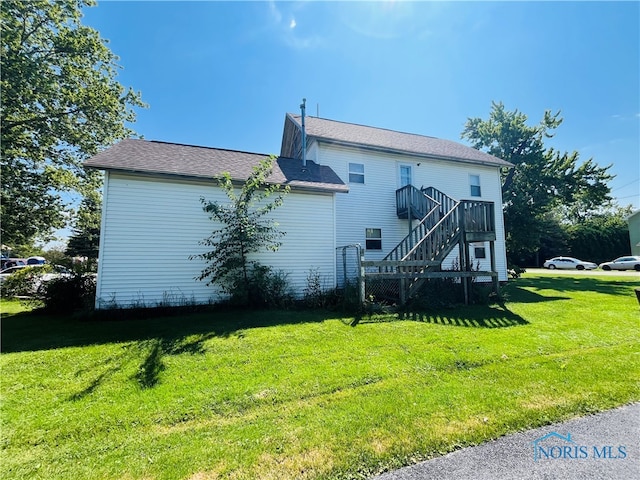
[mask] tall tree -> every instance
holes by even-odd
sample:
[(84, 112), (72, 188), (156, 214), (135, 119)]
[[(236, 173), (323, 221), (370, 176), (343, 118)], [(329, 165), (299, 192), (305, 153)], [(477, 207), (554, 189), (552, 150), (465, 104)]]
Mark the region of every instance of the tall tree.
[[(99, 189), (101, 182), (101, 177), (98, 171), (88, 169), (85, 173), (82, 184), (83, 198), (76, 212), (75, 217), (73, 234), (69, 239), (65, 253), (70, 256), (75, 256), (88, 257), (91, 261), (98, 258), (100, 234), (102, 198)], [(90, 262), (91, 266), (96, 262)]]
[(282, 245), (280, 239), (285, 233), (278, 230), (276, 223), (266, 215), (283, 204), (285, 195), (290, 191), (288, 186), (283, 188), (279, 185), (267, 184), (266, 180), (272, 172), (274, 157), (270, 156), (259, 162), (238, 193), (229, 173), (223, 174), (218, 182), (230, 201), (224, 203), (208, 201), (202, 197), (203, 209), (220, 228), (214, 230), (210, 236), (199, 243), (213, 249), (209, 251), (192, 257), (206, 260), (208, 264), (197, 279), (206, 280), (208, 284), (218, 284), (225, 292), (233, 295), (243, 303), (247, 303), (250, 282), (252, 271), (260, 264), (251, 256), (263, 249), (275, 251)]
[(116, 81), (118, 66), (117, 59), (97, 31), (81, 24), (82, 7), (94, 5), (93, 0), (3, 0), (0, 4), (2, 26), (1, 47), (1, 84), (2, 106), (0, 118), (2, 171), (1, 189), (1, 219), (3, 244), (28, 244), (36, 238), (47, 238), (54, 228), (64, 227), (68, 216), (61, 192), (78, 190), (82, 160), (120, 139), (133, 133), (125, 124), (135, 120), (134, 107), (143, 106), (139, 93), (127, 89)]
[(546, 111), (541, 121), (536, 125), (527, 125), (527, 116), (517, 110), (508, 112), (502, 103), (493, 102), (488, 120), (469, 118), (461, 136), (470, 141), (473, 147), (487, 152), (514, 164), (513, 168), (504, 170), (502, 176), (503, 206), (506, 228), (507, 251), (510, 261), (517, 263), (520, 258), (534, 252), (540, 247), (544, 233), (549, 227), (549, 212), (562, 208), (566, 220), (586, 215), (588, 211), (595, 209), (610, 201), (608, 181), (613, 178), (608, 172), (610, 166), (600, 167), (590, 159), (581, 163), (578, 152), (562, 153), (544, 146), (545, 139), (551, 138), (562, 122), (559, 112)]

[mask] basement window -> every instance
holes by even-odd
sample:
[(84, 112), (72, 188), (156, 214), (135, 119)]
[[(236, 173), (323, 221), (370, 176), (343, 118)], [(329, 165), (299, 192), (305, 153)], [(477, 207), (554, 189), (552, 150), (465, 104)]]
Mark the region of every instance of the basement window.
[(474, 257), (477, 259), (486, 259), (486, 249), (484, 243), (482, 243), (474, 245)]
[(349, 163), (349, 182), (354, 183), (365, 184), (364, 177), (364, 164), (354, 163)]
[(382, 250), (381, 229), (377, 228), (366, 228), (366, 250)]

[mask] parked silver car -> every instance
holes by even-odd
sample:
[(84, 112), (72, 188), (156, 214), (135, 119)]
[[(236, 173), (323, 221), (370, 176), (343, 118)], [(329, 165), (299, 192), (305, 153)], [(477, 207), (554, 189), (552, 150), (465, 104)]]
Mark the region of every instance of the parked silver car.
[(599, 265), (600, 268), (607, 271), (612, 270), (629, 270), (633, 269), (640, 272), (640, 256), (624, 256), (609, 262), (605, 262)]
[(3, 283), (6, 278), (7, 278), (13, 273), (22, 269), (26, 267), (26, 265), (18, 265), (16, 266), (12, 266), (4, 269), (0, 271), (0, 283)]
[[(46, 273), (40, 273), (40, 277), (43, 282), (47, 282), (56, 278), (63, 277), (67, 277), (71, 276), (71, 272), (65, 267), (60, 265), (52, 265), (51, 270)], [(25, 268), (38, 268), (43, 265), (38, 264), (33, 265), (19, 265), (7, 268), (0, 271), (0, 284), (4, 283), (5, 280), (12, 274)]]
[(595, 269), (598, 267), (596, 263), (583, 261), (572, 257), (554, 257), (553, 259), (547, 260), (543, 263), (544, 268), (553, 269), (569, 269), (586, 270)]

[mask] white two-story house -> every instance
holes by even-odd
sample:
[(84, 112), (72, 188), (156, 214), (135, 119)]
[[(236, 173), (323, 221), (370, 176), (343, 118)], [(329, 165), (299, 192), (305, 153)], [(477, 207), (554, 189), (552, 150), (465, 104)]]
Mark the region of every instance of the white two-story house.
[[(271, 213), (285, 235), (279, 251), (257, 253), (258, 261), (286, 273), (294, 290), (301, 296), (311, 268), (320, 275), (325, 289), (336, 287), (353, 274), (346, 262), (345, 247), (357, 251), (366, 264), (357, 274), (415, 284), (415, 280), (456, 265), (458, 269), (491, 272), (494, 281), (507, 279), (500, 173), (510, 163), (456, 142), (418, 135), (318, 118), (286, 114), (281, 151), (268, 182), (291, 186), (283, 206)], [(215, 180), (225, 171), (239, 184), (249, 176), (255, 164), (268, 155), (152, 141), (127, 139), (89, 159), (85, 166), (105, 170), (100, 254), (96, 307), (177, 304), (185, 302), (204, 303), (221, 299), (219, 290), (195, 279), (204, 267), (203, 261), (188, 258), (207, 249), (198, 243), (217, 228), (202, 209), (201, 199), (223, 202), (227, 199)]]

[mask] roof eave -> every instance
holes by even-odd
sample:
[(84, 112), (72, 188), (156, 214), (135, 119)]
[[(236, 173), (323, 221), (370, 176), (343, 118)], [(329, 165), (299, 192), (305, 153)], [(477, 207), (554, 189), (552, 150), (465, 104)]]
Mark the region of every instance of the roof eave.
[[(217, 182), (220, 176), (209, 176), (193, 174), (182, 174), (167, 172), (161, 172), (142, 170), (127, 168), (119, 168), (111, 166), (99, 165), (89, 165), (85, 164), (85, 167), (98, 170), (111, 171), (117, 173), (138, 175), (148, 177), (181, 179), (187, 181), (207, 181), (212, 183)], [(331, 184), (325, 184), (319, 185), (312, 182), (294, 181), (289, 182), (275, 183), (266, 181), (266, 185), (271, 185), (275, 184), (284, 186), (288, 186), (293, 190), (314, 193), (348, 193), (349, 189), (347, 185), (339, 185), (331, 186)], [(232, 178), (232, 182), (236, 185), (241, 185), (246, 181), (242, 179)]]
[(313, 136), (309, 135), (308, 138), (317, 142), (356, 148), (379, 152), (413, 156), (417, 157), (462, 163), (487, 166), (498, 168), (511, 168), (515, 166), (512, 163), (502, 160), (505, 163), (489, 162), (473, 159), (465, 159), (458, 157), (452, 157), (428, 154), (406, 150), (381, 147), (353, 142), (349, 142), (341, 140), (330, 139), (325, 137)]

